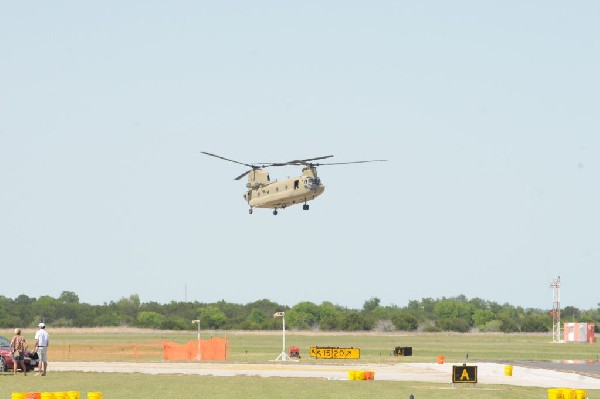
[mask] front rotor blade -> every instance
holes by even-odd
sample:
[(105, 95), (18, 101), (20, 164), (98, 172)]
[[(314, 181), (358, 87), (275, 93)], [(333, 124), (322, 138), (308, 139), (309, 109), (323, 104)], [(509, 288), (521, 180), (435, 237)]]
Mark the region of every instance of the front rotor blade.
[(202, 151), (200, 152), (203, 153), (203, 154), (214, 157), (231, 162), (238, 164), (244, 165), (253, 168), (255, 168), (255, 165), (253, 165), (245, 163), (230, 159), (214, 154)]
[(236, 177), (234, 180), (239, 180), (250, 173), (255, 168), (251, 169)]

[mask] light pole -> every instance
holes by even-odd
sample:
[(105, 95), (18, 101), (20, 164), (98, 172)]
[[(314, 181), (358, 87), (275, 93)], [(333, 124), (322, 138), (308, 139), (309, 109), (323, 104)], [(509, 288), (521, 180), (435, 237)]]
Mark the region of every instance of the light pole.
[(196, 355), (197, 360), (202, 360), (201, 353), (201, 340), (200, 342), (201, 336), (201, 330), (200, 319), (196, 320), (192, 320), (193, 325), (194, 324), (197, 324), (198, 329), (197, 330), (197, 357)]
[(274, 360), (277, 361), (284, 361), (293, 360), (287, 355), (286, 351), (285, 342), (285, 312), (277, 312), (273, 315), (274, 319), (276, 317), (282, 317), (282, 324), (283, 322), (282, 331), (282, 351), (280, 355)]

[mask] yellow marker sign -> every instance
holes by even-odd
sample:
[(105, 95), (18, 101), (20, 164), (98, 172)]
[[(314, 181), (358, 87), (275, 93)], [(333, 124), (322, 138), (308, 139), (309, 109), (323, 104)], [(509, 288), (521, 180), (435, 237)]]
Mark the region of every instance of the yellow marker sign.
[(468, 366), (465, 365), (461, 366), (453, 366), (453, 370), (452, 383), (477, 383), (477, 366)]
[(310, 356), (319, 359), (360, 359), (360, 348), (350, 348), (328, 347), (310, 347)]

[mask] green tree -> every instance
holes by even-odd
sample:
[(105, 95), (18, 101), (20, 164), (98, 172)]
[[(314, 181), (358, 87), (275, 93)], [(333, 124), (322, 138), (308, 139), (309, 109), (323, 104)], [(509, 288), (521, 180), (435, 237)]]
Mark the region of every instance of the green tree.
[(297, 304), (290, 309), (286, 314), (286, 324), (287, 322), (291, 328), (302, 329), (310, 329), (318, 325), (321, 317), (319, 306), (309, 301), (305, 301)]
[(188, 325), (191, 325), (191, 319), (184, 319), (183, 317), (175, 315), (170, 315), (165, 317), (164, 321), (161, 323), (162, 329), (175, 330), (186, 330), (190, 329)]
[(87, 327), (96, 326), (95, 321), (98, 314), (102, 307), (94, 306), (84, 303), (76, 305), (76, 311), (75, 316), (73, 319), (73, 325), (77, 327)]
[(480, 331), (483, 332), (501, 332), (503, 323), (501, 320), (497, 320), (496, 319), (489, 321), (484, 325), (480, 327)]
[(258, 330), (263, 329), (265, 324), (266, 318), (265, 314), (259, 309), (253, 308), (248, 316), (244, 321), (242, 325), (244, 329), (254, 330)]
[(46, 295), (47, 296), (41, 296), (35, 303), (31, 305), (33, 311), (35, 315), (35, 320), (31, 323), (35, 325), (41, 321), (48, 323), (50, 323), (59, 318), (57, 314), (61, 306), (61, 302), (56, 299)]
[(116, 304), (117, 309), (118, 309), (122, 316), (122, 320), (127, 324), (133, 324), (136, 320), (137, 315), (141, 305), (140, 299), (138, 294), (133, 294), (126, 298), (121, 298)]
[(60, 295), (58, 299), (59, 302), (63, 304), (79, 304), (79, 298), (74, 292), (68, 291), (63, 291)]
[(136, 319), (136, 323), (138, 326), (156, 329), (160, 329), (165, 318), (162, 314), (156, 312), (150, 311), (142, 311), (137, 315)]
[(373, 297), (363, 303), (363, 311), (366, 312), (372, 312), (380, 306), (380, 299), (376, 297)]
[(582, 312), (580, 319), (581, 322), (591, 322), (595, 323), (595, 332), (598, 333), (600, 332), (600, 303), (598, 309), (590, 309)]
[(406, 309), (396, 315), (392, 318), (392, 322), (396, 329), (403, 331), (416, 331), (419, 325), (418, 320), (412, 313), (410, 310)]
[(451, 325), (462, 326), (463, 324), (455, 324), (450, 320), (463, 319), (467, 326), (472, 326), (472, 305), (465, 301), (451, 300), (447, 300), (443, 299), (435, 304), (433, 312), (437, 320), (444, 320), (444, 324)]
[(551, 328), (552, 324), (552, 320), (549, 314), (545, 314), (540, 312), (530, 311), (525, 314), (522, 323), (522, 328), (521, 328), (523, 332), (548, 332)]
[(342, 310), (339, 306), (337, 306), (330, 302), (326, 301), (319, 304), (319, 328), (324, 331), (334, 331), (340, 329), (340, 321)]
[(508, 304), (503, 304), (500, 311), (497, 315), (497, 319), (502, 321), (501, 331), (507, 333), (520, 332), (523, 318), (523, 309), (520, 307), (514, 307)]
[(222, 300), (215, 304), (219, 309), (226, 317), (225, 323), (222, 329), (237, 329), (242, 328), (242, 324), (249, 312), (244, 305), (229, 303)]
[(209, 329), (220, 329), (224, 327), (226, 323), (226, 316), (216, 305), (210, 305), (200, 310), (200, 317), (201, 323)]
[(36, 302), (36, 299), (23, 294), (14, 299), (14, 304), (22, 306), (29, 306)]
[(566, 322), (571, 322), (569, 321), (575, 322), (579, 321), (580, 318), (582, 313), (578, 308), (571, 306), (566, 306), (565, 308), (561, 310), (561, 320), (565, 321)]
[(366, 331), (372, 329), (373, 325), (370, 321), (365, 318), (362, 314), (356, 311), (350, 311), (342, 315), (340, 322), (340, 326), (342, 330), (347, 331)]
[(495, 315), (491, 310), (487, 309), (476, 309), (473, 313), (473, 314), (472, 318), (475, 325), (481, 329), (484, 326), (489, 322), (495, 319)]
[(10, 313), (10, 311), (13, 307), (11, 299), (0, 295), (0, 327), (7, 328), (16, 325), (20, 325), (14, 322), (17, 320)]
[(436, 322), (440, 329), (444, 331), (451, 331), (460, 332), (464, 333), (469, 331), (470, 327), (468, 323), (465, 319), (459, 318), (452, 318), (450, 319), (441, 319)]
[(122, 314), (118, 312), (111, 311), (110, 309), (104, 309), (104, 311), (99, 314), (94, 318), (93, 325), (96, 326), (124, 326), (124, 319)]

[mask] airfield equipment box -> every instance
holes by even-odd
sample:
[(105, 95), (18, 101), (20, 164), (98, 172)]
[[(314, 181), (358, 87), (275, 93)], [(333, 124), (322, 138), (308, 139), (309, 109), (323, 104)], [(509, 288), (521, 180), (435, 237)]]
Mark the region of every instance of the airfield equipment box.
[(399, 347), (395, 347), (393, 352), (394, 356), (412, 356), (412, 347), (401, 347), (397, 346)]

